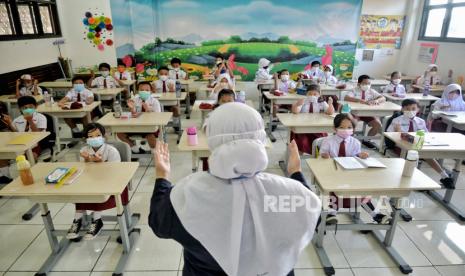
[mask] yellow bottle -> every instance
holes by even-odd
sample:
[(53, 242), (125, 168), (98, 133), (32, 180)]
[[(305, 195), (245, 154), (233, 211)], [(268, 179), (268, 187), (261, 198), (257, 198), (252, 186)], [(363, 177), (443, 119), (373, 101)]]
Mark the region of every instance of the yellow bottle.
[(24, 155), (20, 155), (16, 157), (17, 168), (23, 185), (30, 185), (34, 183), (33, 175), (32, 174), (31, 170), (31, 166)]

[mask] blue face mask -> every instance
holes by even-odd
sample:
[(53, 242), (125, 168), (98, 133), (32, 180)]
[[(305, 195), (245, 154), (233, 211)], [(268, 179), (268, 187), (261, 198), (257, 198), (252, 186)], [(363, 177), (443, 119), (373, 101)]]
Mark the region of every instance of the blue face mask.
[(102, 146), (104, 143), (104, 138), (101, 136), (97, 136), (99, 137), (93, 137), (89, 138), (88, 137), (86, 141), (88, 145), (94, 148), (98, 148)]
[(77, 90), (75, 91), (80, 92), (84, 90), (85, 88), (84, 84), (74, 84), (74, 90)]
[(138, 94), (140, 98), (144, 101), (145, 101), (151, 96), (151, 92), (149, 91), (139, 91)]
[(36, 112), (35, 108), (25, 108), (27, 109), (23, 109), (22, 112), (24, 115), (31, 115)]

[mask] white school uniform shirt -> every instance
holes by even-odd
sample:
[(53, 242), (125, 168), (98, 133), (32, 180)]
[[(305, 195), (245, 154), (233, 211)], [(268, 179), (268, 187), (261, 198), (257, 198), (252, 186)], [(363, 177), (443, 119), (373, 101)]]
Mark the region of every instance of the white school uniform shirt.
[[(394, 85), (396, 84), (390, 83), (384, 87), (383, 92), (384, 93), (394, 93), (397, 95), (401, 96), (405, 96), (406, 92), (404, 85), (400, 84)], [(395, 89), (395, 93), (394, 91)]]
[[(365, 99), (363, 100), (369, 101), (374, 100), (380, 96), (382, 95), (375, 90), (371, 88), (369, 90), (365, 91)], [(356, 87), (356, 88), (347, 94), (347, 96), (351, 97), (362, 100), (362, 90), (358, 87)]]
[(115, 79), (111, 76), (103, 77), (104, 76), (101, 76), (94, 78), (91, 84), (92, 87), (100, 88), (104, 88), (104, 82), (106, 79), (106, 88), (114, 88), (119, 87), (119, 85)]
[[(329, 106), (326, 101), (321, 102), (313, 103), (313, 112), (311, 113), (315, 113), (326, 112)], [(309, 113), (310, 107), (311, 102), (310, 101), (306, 99), (304, 103), (301, 108), (300, 113)]]
[[(20, 96), (33, 96), (34, 94), (34, 86), (30, 86), (29, 88), (25, 86), (24, 86), (19, 90)], [(37, 90), (40, 96), (41, 95), (43, 94), (42, 89), (38, 86), (37, 85)]]
[[(325, 153), (329, 153), (331, 158), (338, 157), (340, 144), (343, 139), (337, 135), (333, 135), (324, 138), (322, 142), (320, 150), (320, 154)], [(361, 145), (360, 141), (356, 139), (352, 136), (345, 139), (345, 149), (346, 157), (355, 157), (361, 153)]]
[[(437, 74), (434, 76), (432, 76), (428, 74), (425, 79), (425, 77), (423, 76), (420, 77), (417, 82), (418, 85), (424, 85), (425, 83), (431, 85), (436, 85), (441, 84), (441, 76), (438, 74)], [(431, 82), (432, 79), (432, 84)]]
[(317, 71), (313, 71), (310, 69), (311, 70), (307, 70), (303, 71), (303, 74), (308, 78), (312, 77), (310, 78), (314, 79), (316, 78), (321, 79), (325, 79), (325, 77), (324, 72), (320, 69), (315, 70)]
[(142, 100), (139, 95), (135, 95), (133, 99), (132, 99), (136, 105), (142, 105), (142, 103), (146, 103), (147, 107), (148, 105), (149, 110), (145, 110), (145, 112), (161, 112), (161, 105), (159, 101), (155, 97), (151, 96), (145, 101)]
[(323, 80), (325, 84), (329, 84), (333, 85), (337, 84), (337, 80), (338, 81), (336, 77), (332, 75), (328, 77), (326, 77), (326, 74), (323, 78)]
[[(162, 93), (163, 91), (163, 81), (159, 79), (153, 82), (152, 82), (155, 87), (155, 92), (158, 93)], [(175, 81), (171, 79), (169, 79), (165, 81), (166, 87), (166, 92), (173, 92), (175, 91), (170, 91), (170, 86), (175, 87)]]
[(78, 93), (80, 93), (80, 96), (81, 102), (87, 102), (89, 98), (90, 98), (94, 99), (94, 95), (93, 92), (87, 89), (85, 89), (80, 92), (78, 92), (73, 89), (71, 89), (66, 95), (65, 97), (69, 99), (71, 102), (75, 102), (77, 101)]
[(270, 80), (273, 78), (273, 75), (269, 73), (268, 69), (260, 68), (256, 71), (255, 78), (255, 82), (265, 81)]
[[(91, 146), (87, 145), (82, 148), (81, 147), (80, 153), (86, 152), (90, 154), (90, 155), (94, 155), (98, 153), (102, 158), (103, 163), (104, 162), (121, 162), (121, 158), (119, 153), (117, 149), (114, 146), (104, 143), (96, 152)], [(80, 161), (84, 163), (84, 158), (80, 156)]]
[(113, 74), (113, 78), (116, 80), (132, 80), (131, 73), (127, 71), (125, 71), (122, 73), (121, 73), (118, 71)]
[[(387, 132), (395, 132), (395, 126), (399, 124), (401, 128), (401, 132), (408, 132), (410, 123), (410, 119), (407, 117), (403, 115), (402, 115), (393, 119), (387, 130)], [(413, 131), (415, 132), (419, 130), (423, 130), (427, 132), (428, 132), (425, 121), (419, 117), (415, 117), (412, 119), (413, 123)]]
[[(47, 126), (47, 118), (43, 114), (36, 112), (34, 112), (32, 116), (33, 117), (33, 121), (37, 128), (46, 130)], [(20, 132), (26, 132), (27, 121), (22, 114), (20, 116), (14, 119), (13, 124), (19, 133)], [(28, 132), (32, 132), (32, 130), (29, 125), (29, 127)]]
[[(186, 72), (181, 69), (175, 70), (177, 69), (170, 69), (169, 72), (169, 79), (176, 80), (178, 79), (179, 80), (185, 79), (187, 74), (186, 73)], [(177, 76), (178, 78), (175, 77)]]
[(281, 80), (278, 80), (278, 90), (283, 92), (288, 93), (289, 91), (289, 89), (295, 89), (296, 87), (296, 82), (292, 80), (289, 80), (285, 82)]

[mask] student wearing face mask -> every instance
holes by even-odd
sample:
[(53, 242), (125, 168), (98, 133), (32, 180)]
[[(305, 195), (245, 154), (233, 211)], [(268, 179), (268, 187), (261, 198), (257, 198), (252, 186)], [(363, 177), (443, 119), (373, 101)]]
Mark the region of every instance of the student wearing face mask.
[(181, 60), (178, 58), (172, 58), (170, 62), (172, 69), (169, 70), (169, 79), (175, 80), (186, 80), (188, 79), (188, 75), (181, 67)]
[[(126, 87), (123, 81), (131, 81), (132, 79), (131, 73), (127, 70), (126, 65), (121, 61), (119, 61), (117, 65), (117, 69), (115, 73), (114, 71), (113, 77), (116, 81), (120, 87)], [(124, 96), (126, 100), (130, 94), (128, 90), (126, 88), (121, 92)]]
[[(169, 78), (169, 71), (168, 67), (165, 66), (161, 66), (158, 70), (158, 80), (152, 82), (152, 87), (156, 94), (157, 93), (174, 93), (176, 88), (176, 85), (175, 80)], [(181, 106), (177, 105), (175, 106), (171, 106), (169, 111), (173, 112), (173, 122), (175, 131), (179, 131), (180, 115), (180, 107)]]
[[(390, 124), (387, 128), (387, 132), (415, 132), (421, 130), (428, 132), (425, 121), (417, 116), (419, 109), (419, 105), (417, 101), (413, 99), (406, 99), (402, 101), (402, 111), (403, 115), (397, 117), (392, 120)], [(445, 170), (441, 166), (435, 159), (426, 159), (425, 161), (438, 173), (441, 175), (440, 181), (446, 188), (450, 188), (453, 184), (453, 180)], [(393, 149), (398, 154), (400, 154), (400, 149)]]
[(38, 85), (38, 81), (37, 79), (33, 79), (31, 75), (29, 74), (23, 74), (16, 82), (16, 97), (18, 98), (22, 96), (31, 96), (42, 95), (42, 90)]
[(111, 66), (107, 63), (101, 63), (98, 68), (101, 76), (97, 77), (95, 77), (95, 75), (93, 71), (91, 71), (91, 77), (88, 82), (88, 86), (92, 88), (115, 88), (120, 86), (118, 82), (110, 74)]
[[(127, 104), (130, 110), (133, 114), (140, 112), (161, 112), (161, 105), (157, 98), (154, 97), (151, 92), (151, 84), (148, 82), (140, 82), (138, 85), (138, 92), (133, 98), (128, 100)], [(122, 141), (126, 143), (131, 147), (132, 153), (136, 154), (141, 153), (145, 152), (139, 147), (135, 141), (131, 140), (131, 134), (127, 133), (117, 133), (117, 137)], [(137, 133), (138, 136), (143, 136), (147, 141), (151, 149), (155, 148), (157, 138), (159, 134), (159, 129), (155, 133)]]
[(290, 72), (286, 69), (282, 69), (278, 74), (277, 82), (277, 86), (276, 89), (281, 92), (285, 94), (292, 93), (294, 93), (296, 88), (296, 82), (291, 79), (290, 76)]
[(430, 64), (426, 69), (426, 70), (422, 76), (418, 79), (416, 83), (420, 85), (424, 85), (427, 84), (432, 85), (436, 85), (441, 84), (441, 77), (438, 72), (438, 66), (435, 64)]
[(307, 79), (313, 80), (317, 83), (319, 83), (319, 81), (325, 78), (325, 74), (324, 73), (320, 68), (321, 64), (320, 61), (316, 60), (315, 60), (311, 62), (311, 68), (308, 70), (303, 71), (300, 75), (302, 78)]
[[(351, 118), (349, 114), (338, 114), (334, 120), (335, 135), (329, 136), (323, 139), (320, 150), (320, 154), (322, 158), (349, 157), (358, 157), (364, 159), (368, 158), (370, 154), (361, 151), (361, 143), (352, 136), (355, 128), (355, 123)], [(374, 206), (368, 198), (363, 198), (362, 201), (363, 205), (362, 205), (371, 216), (373, 220), (379, 224), (388, 224), (392, 218), (387, 214), (383, 214), (375, 210)], [(336, 199), (334, 206), (331, 206), (329, 215), (327, 216), (326, 223), (329, 224), (337, 224), (337, 208), (350, 208), (350, 199), (339, 200), (335, 194), (331, 192), (331, 196), (335, 197)]]
[[(463, 99), (461, 86), (457, 84), (449, 84), (443, 92), (441, 99), (436, 101), (433, 105), (433, 111), (465, 111), (465, 102)], [(428, 119), (432, 122), (431, 128), (433, 132), (446, 132), (447, 128), (447, 124), (443, 123), (440, 117), (436, 115), (431, 112)], [(453, 132), (462, 132), (456, 129), (453, 129)]]
[(219, 54), (218, 53), (215, 57), (215, 64), (212, 70), (212, 73), (216, 79), (219, 75), (226, 74), (228, 74), (232, 80), (233, 78), (234, 80), (234, 75), (232, 71), (228, 66), (226, 60), (223, 55)]
[(324, 77), (322, 80), (323, 83), (329, 85), (336, 85), (338, 80), (337, 79), (333, 74), (333, 66), (329, 65), (325, 65), (324, 68)]
[(265, 58), (260, 58), (258, 62), (258, 70), (256, 71), (255, 78), (255, 82), (261, 82), (273, 79), (274, 76), (270, 73), (273, 67), (273, 66), (271, 63), (271, 61)]
[[(77, 102), (85, 104), (91, 104), (94, 100), (94, 95), (92, 91), (86, 89), (83, 78), (79, 76), (75, 76), (72, 80), (73, 85), (73, 89), (67, 92), (66, 96), (61, 99), (58, 103), (58, 107), (59, 106), (63, 108), (67, 103), (72, 102), (70, 103)], [(82, 123), (85, 128), (87, 122), (87, 118), (64, 118), (66, 124), (71, 128), (72, 132), (73, 138), (81, 138), (82, 133), (76, 123)], [(98, 108), (91, 114), (92, 118), (98, 116)]]
[[(296, 114), (303, 113), (324, 113), (331, 116), (335, 112), (333, 104), (333, 100), (330, 96), (327, 103), (323, 98), (320, 98), (320, 90), (319, 85), (313, 84), (307, 86), (307, 99), (299, 99), (296, 103), (292, 105), (292, 113)], [(312, 144), (315, 139), (327, 136), (327, 133), (298, 133), (291, 132), (291, 140), (295, 140), (297, 145), (300, 152), (304, 152), (312, 155)]]
[[(361, 75), (358, 79), (358, 84), (356, 88), (345, 96), (344, 100), (350, 102), (357, 102), (369, 105), (377, 105), (385, 102), (386, 100), (382, 95), (375, 90), (371, 88), (371, 81), (369, 75)], [(381, 129), (381, 123), (379, 119), (375, 117), (358, 117), (357, 119), (367, 123), (370, 128), (371, 128), (368, 133), (368, 136), (375, 136)], [(368, 140), (363, 140), (362, 144), (371, 149), (376, 148), (376, 145), (372, 142)]]
[(406, 91), (405, 87), (401, 84), (401, 73), (397, 71), (391, 72), (391, 76), (390, 83), (384, 87), (383, 92), (384, 93), (392, 93), (392, 95), (398, 97), (402, 98), (406, 96)]
[(235, 87), (232, 80), (230, 78), (229, 74), (225, 73), (226, 74), (221, 74), (218, 78), (218, 80), (213, 88), (213, 89), (210, 95), (209, 94), (209, 99), (214, 100), (216, 100), (218, 97), (220, 91), (224, 89), (235, 91)]
[[(92, 123), (87, 125), (83, 132), (83, 136), (86, 138), (86, 145), (80, 151), (80, 161), (88, 163), (113, 162), (121, 162), (121, 158), (117, 149), (111, 145), (105, 143), (105, 128), (101, 125), (97, 123)], [(102, 215), (101, 212), (110, 209), (115, 208), (116, 205), (114, 196), (111, 196), (106, 202), (100, 203), (78, 203), (74, 205), (76, 210), (72, 224), (67, 233), (66, 238), (72, 240), (80, 237), (79, 233), (83, 225), (83, 221), (82, 220), (87, 211), (93, 211), (92, 216), (92, 222), (88, 228), (87, 232), (84, 236), (84, 240), (92, 240), (100, 233), (103, 227)], [(124, 206), (128, 203), (128, 190), (127, 187), (120, 196)]]

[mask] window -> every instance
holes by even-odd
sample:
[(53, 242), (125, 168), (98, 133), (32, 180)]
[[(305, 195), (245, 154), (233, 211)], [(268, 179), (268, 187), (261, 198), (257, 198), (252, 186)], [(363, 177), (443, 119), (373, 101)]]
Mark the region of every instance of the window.
[(448, 42), (461, 42), (465, 43), (465, 0), (425, 0), (424, 7), (419, 36), (419, 40), (443, 41)]
[(0, 0), (0, 40), (36, 39), (40, 38), (55, 37), (61, 36), (61, 32), (59, 24), (57, 9), (56, 4), (56, 0)]

